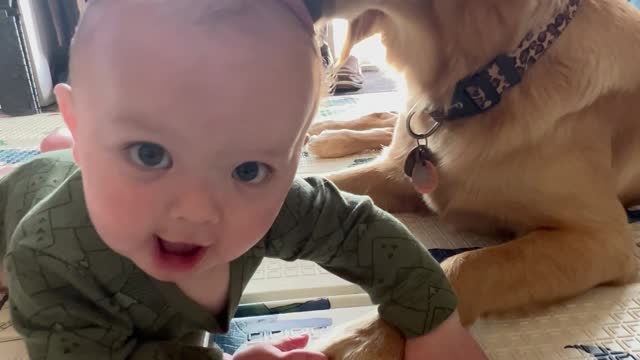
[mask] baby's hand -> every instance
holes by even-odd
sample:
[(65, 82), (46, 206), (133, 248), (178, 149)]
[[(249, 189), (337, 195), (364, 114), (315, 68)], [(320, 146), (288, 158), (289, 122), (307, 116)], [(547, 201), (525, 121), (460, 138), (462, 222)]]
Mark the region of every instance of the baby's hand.
[(307, 335), (286, 339), (274, 344), (262, 344), (252, 345), (237, 353), (231, 358), (234, 360), (293, 360), (328, 360), (324, 354), (303, 349), (307, 344), (309, 339)]

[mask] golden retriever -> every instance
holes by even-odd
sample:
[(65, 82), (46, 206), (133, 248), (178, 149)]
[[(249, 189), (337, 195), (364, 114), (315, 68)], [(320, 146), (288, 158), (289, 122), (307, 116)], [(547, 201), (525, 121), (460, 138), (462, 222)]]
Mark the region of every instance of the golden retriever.
[[(381, 32), (389, 62), (405, 74), (409, 93), (407, 108), (415, 108), (414, 131), (426, 129), (434, 122), (427, 109), (444, 109), (450, 104), (458, 82), (492, 62), (498, 55), (515, 51), (527, 34), (555, 21), (569, 6), (578, 6), (573, 19), (542, 55), (523, 72), (521, 82), (503, 93), (499, 104), (483, 112), (456, 120), (443, 120), (441, 128), (428, 139), (428, 146), (438, 157), (439, 186), (430, 194), (419, 194), (403, 170), (404, 161), (417, 142), (406, 130), (406, 115), (399, 116), (390, 145), (377, 161), (329, 175), (341, 190), (370, 195), (376, 204), (392, 212), (414, 211), (426, 205), (448, 223), (465, 230), (484, 233), (507, 232), (512, 238), (500, 245), (463, 253), (446, 260), (442, 265), (458, 296), (460, 317), (466, 326), (485, 315), (549, 304), (578, 295), (598, 285), (627, 283), (636, 277), (637, 267), (624, 206), (640, 202), (640, 13), (625, 0), (311, 0), (319, 18), (345, 17), (351, 21), (345, 55), (355, 43), (373, 34)], [(332, 137), (325, 138), (319, 151), (331, 152)], [(370, 146), (370, 140), (355, 137), (358, 148)], [(365, 327), (381, 327), (376, 331), (387, 331), (380, 322), (372, 320)], [(361, 337), (339, 339), (347, 344), (363, 341)], [(362, 129), (362, 118), (357, 126), (346, 121), (342, 127)], [(391, 353), (368, 359), (398, 358)], [(387, 348), (397, 348), (390, 339)]]

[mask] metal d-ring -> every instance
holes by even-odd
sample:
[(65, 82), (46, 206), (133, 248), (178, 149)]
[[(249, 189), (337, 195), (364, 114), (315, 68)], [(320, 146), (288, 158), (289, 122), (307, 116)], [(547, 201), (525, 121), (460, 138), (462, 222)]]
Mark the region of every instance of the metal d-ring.
[(439, 129), (442, 124), (440, 121), (433, 119), (434, 123), (429, 129), (426, 133), (421, 134), (415, 133), (412, 129), (411, 122), (417, 111), (413, 110), (407, 115), (406, 126), (407, 130), (411, 137), (417, 140), (424, 140), (430, 137)]

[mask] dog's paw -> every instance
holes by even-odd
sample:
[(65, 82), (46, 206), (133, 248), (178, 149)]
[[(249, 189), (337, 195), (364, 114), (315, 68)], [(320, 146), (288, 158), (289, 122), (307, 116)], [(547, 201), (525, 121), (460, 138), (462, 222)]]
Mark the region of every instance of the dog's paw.
[(311, 135), (306, 145), (307, 150), (316, 157), (323, 158), (337, 158), (349, 155), (353, 152), (348, 145), (340, 131), (327, 130), (317, 135)]
[(311, 349), (322, 352), (331, 360), (402, 360), (404, 357), (404, 348), (405, 342), (403, 336), (395, 329), (380, 319), (377, 313), (372, 313), (370, 316), (336, 327), (331, 334), (324, 338), (315, 342), (311, 345)]

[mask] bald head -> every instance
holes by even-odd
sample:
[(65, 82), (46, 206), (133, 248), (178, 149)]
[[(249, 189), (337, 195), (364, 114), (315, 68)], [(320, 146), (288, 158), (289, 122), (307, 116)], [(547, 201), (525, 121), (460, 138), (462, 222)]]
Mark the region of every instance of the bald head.
[[(195, 129), (214, 125), (221, 130), (228, 131), (231, 125), (240, 124), (257, 130), (252, 122), (260, 122), (266, 112), (270, 115), (269, 123), (286, 122), (280, 126), (294, 129), (297, 136), (305, 131), (313, 116), (323, 87), (321, 63), (313, 32), (291, 5), (294, 0), (92, 0), (79, 25), (72, 45), (70, 71), (71, 87), (57, 92), (60, 104), (66, 104), (69, 126), (73, 130), (91, 128), (95, 133), (84, 138), (100, 137), (107, 131), (101, 127), (119, 123), (133, 124), (139, 119), (147, 119), (149, 123), (139, 127), (153, 132), (161, 121), (165, 127), (189, 123)], [(281, 139), (281, 143), (297, 143), (297, 138)], [(255, 108), (256, 112), (242, 113)]]
[[(176, 34), (184, 34), (184, 42), (193, 42), (194, 37), (186, 37), (194, 32), (212, 35), (228, 32), (234, 32), (258, 38), (267, 36), (274, 32), (280, 32), (282, 42), (303, 41), (314, 53), (318, 53), (313, 40), (313, 28), (307, 24), (307, 14), (301, 14), (299, 6), (291, 6), (299, 0), (188, 0), (184, 1), (166, 0), (91, 0), (77, 27), (70, 51), (70, 77), (74, 81), (81, 76), (79, 72), (87, 62), (92, 63), (91, 54), (95, 52), (97, 46), (111, 45), (132, 36), (136, 33), (148, 33), (150, 42), (157, 39), (163, 29)], [(227, 50), (221, 47), (220, 51)]]

